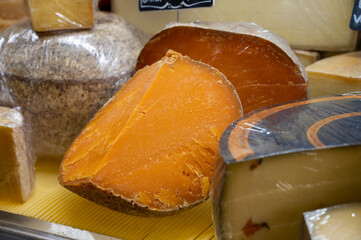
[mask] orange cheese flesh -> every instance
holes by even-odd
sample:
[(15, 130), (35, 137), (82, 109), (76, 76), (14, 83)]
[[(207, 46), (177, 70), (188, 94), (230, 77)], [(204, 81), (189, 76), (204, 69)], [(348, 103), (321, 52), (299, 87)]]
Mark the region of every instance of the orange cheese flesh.
[(164, 30), (153, 36), (145, 46), (139, 56), (136, 69), (140, 69), (157, 61), (163, 56), (168, 49), (172, 49), (194, 59), (208, 64), (216, 68), (226, 75), (227, 79), (233, 84), (242, 102), (244, 113), (276, 104), (282, 103), (307, 97), (307, 85), (306, 81), (302, 75), (300, 68), (283, 50), (270, 41), (260, 37), (249, 34), (244, 34), (187, 26), (176, 26)]
[[(62, 185), (86, 198), (120, 211), (141, 215), (157, 215), (189, 207), (203, 201), (209, 194), (209, 189), (214, 171), (215, 160), (219, 157), (218, 140), (224, 129), (234, 120), (242, 116), (242, 108), (238, 97), (233, 87), (220, 72), (207, 65), (192, 60), (170, 50), (165, 58), (139, 71), (135, 75), (95, 116), (76, 139), (66, 153), (60, 168), (59, 178)], [(111, 195), (112, 203), (104, 203), (101, 193)], [(133, 204), (124, 206), (124, 200)], [(139, 207), (145, 214), (137, 213)]]

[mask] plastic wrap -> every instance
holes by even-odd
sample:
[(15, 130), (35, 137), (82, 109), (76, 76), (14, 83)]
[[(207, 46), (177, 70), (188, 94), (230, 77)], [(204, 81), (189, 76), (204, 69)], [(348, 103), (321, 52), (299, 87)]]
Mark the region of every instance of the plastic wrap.
[(217, 163), (216, 174), (213, 187), (214, 220), (218, 239), (250, 239), (254, 240), (283, 239), (297, 239), (301, 225), (302, 213), (310, 210), (342, 203), (361, 200), (361, 194), (359, 190), (361, 186), (361, 92), (340, 96), (336, 96), (293, 102), (257, 111), (243, 117), (230, 125), (222, 135), (219, 145), (223, 159)]
[(354, 50), (357, 42), (357, 31), (353, 31), (349, 27), (353, 7), (355, 0), (330, 0), (326, 2), (323, 0), (304, 0), (300, 1), (288, 0), (275, 0), (271, 1), (257, 0), (223, 0), (221, 1), (215, 1), (214, 7), (210, 8), (194, 9), (187, 9), (181, 12), (179, 18), (180, 22), (188, 22), (197, 20), (204, 21), (215, 21), (219, 22), (240, 21), (245, 21), (254, 22), (265, 28), (275, 32), (287, 40), (293, 48), (302, 49), (336, 51)]
[(101, 106), (129, 79), (134, 72), (135, 61), (146, 39), (144, 33), (115, 14), (97, 12), (97, 23), (92, 30), (69, 32), (38, 34), (32, 29), (29, 20), (25, 20), (5, 30), (0, 36), (0, 102), (7, 102), (15, 106), (21, 106), (25, 118), (29, 120), (33, 129), (33, 138), (37, 155), (45, 155), (62, 156), (67, 148), (82, 128), (97, 110)]
[(303, 213), (303, 223), (302, 240), (338, 240), (342, 239), (355, 240), (361, 239), (361, 203), (349, 203), (351, 204), (346, 204), (334, 206), (327, 208), (319, 209)]
[(307, 67), (306, 69), (309, 79), (309, 94), (311, 98), (341, 94), (353, 91), (361, 91), (361, 51), (356, 52), (351, 52), (338, 55), (331, 57), (325, 58)]
[(0, 32), (1, 32), (8, 27), (26, 16), (24, 6), (24, 0), (0, 0)]
[[(222, 73), (210, 66), (170, 50), (163, 59), (137, 72), (134, 76), (95, 116), (76, 139), (65, 155), (59, 170), (59, 181), (61, 185), (85, 198), (112, 209), (140, 216), (163, 216), (177, 213), (181, 210), (193, 207), (208, 198), (215, 161), (219, 158), (218, 141), (220, 135), (229, 124), (242, 115), (242, 107), (234, 88)], [(125, 106), (120, 109), (120, 104)], [(222, 108), (222, 114), (218, 113)]]
[(144, 12), (138, 12), (139, 1), (127, 0), (112, 0), (112, 11), (116, 12), (145, 31), (153, 34), (159, 31), (168, 23), (177, 19), (177, 13), (180, 22), (206, 21), (217, 22), (229, 22), (242, 21), (253, 22), (265, 28), (275, 32), (285, 38), (293, 48), (316, 50), (339, 51), (353, 50), (356, 46), (357, 31), (352, 31), (349, 27), (353, 7), (355, 0), (330, 0), (326, 2), (323, 0), (305, 0), (301, 1), (289, 0), (275, 0), (271, 1), (259, 0), (229, 0), (215, 1), (214, 7), (185, 9), (178, 11)]
[(60, 0), (62, 1), (54, 0), (24, 0), (26, 3), (26, 9), (27, 13), (31, 20), (34, 30), (40, 32), (63, 30), (88, 29), (92, 28), (94, 24), (96, 10), (98, 6), (98, 0)]
[(171, 23), (163, 30), (153, 36), (143, 48), (138, 58), (136, 69), (149, 65), (162, 58), (169, 48), (195, 59), (208, 64), (220, 70), (234, 86), (240, 98), (245, 113), (268, 106), (307, 97), (307, 77), (304, 68), (286, 41), (277, 35), (253, 23), (242, 22), (226, 23), (197, 22), (193, 23)]
[(0, 199), (19, 202), (25, 202), (31, 194), (35, 185), (35, 155), (30, 138), (31, 130), (30, 126), (26, 124), (19, 108), (9, 108), (0, 106), (0, 187)]

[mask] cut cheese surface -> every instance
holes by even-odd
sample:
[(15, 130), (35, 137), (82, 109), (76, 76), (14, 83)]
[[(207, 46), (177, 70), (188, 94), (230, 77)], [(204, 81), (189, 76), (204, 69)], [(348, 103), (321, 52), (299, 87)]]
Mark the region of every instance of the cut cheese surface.
[(320, 60), (309, 66), (306, 69), (309, 79), (309, 94), (311, 98), (331, 95), (340, 94), (361, 90), (361, 51), (355, 52), (347, 53), (327, 58)]
[(135, 75), (96, 115), (83, 130), (65, 154), (59, 174), (61, 184), (84, 197), (116, 210), (138, 215), (160, 215), (195, 205), (208, 197), (215, 160), (219, 157), (218, 146), (219, 137), (228, 124), (241, 116), (242, 110), (238, 97), (233, 87), (219, 71), (199, 62), (194, 61), (171, 50), (163, 59), (139, 71)]
[(353, 240), (357, 240), (361, 239), (361, 203), (349, 203), (351, 204), (346, 204), (335, 206), (328, 208), (318, 209), (313, 211), (305, 212), (303, 215), (304, 219), (304, 223), (303, 239), (316, 240), (337, 240), (342, 239)]
[(145, 46), (139, 55), (136, 69), (140, 69), (157, 61), (170, 49), (174, 50), (190, 57), (208, 64), (216, 68), (226, 75), (227, 79), (233, 84), (241, 100), (245, 113), (261, 108), (289, 101), (305, 98), (307, 97), (307, 82), (305, 73), (303, 67), (286, 42), (276, 35), (254, 24), (248, 23), (204, 23), (178, 24), (174, 23), (152, 37)]
[(274, 0), (270, 1), (258, 0), (223, 0), (221, 1), (215, 1), (214, 7), (206, 8), (199, 8), (187, 9), (180, 11), (179, 18), (180, 22), (192, 22), (198, 20), (202, 21), (225, 22), (244, 21), (253, 22), (280, 35), (288, 41), (293, 48), (301, 49), (334, 51), (351, 50), (355, 50), (357, 39), (357, 31), (350, 30), (349, 25), (353, 7), (355, 0), (328, 0), (326, 4), (324, 0), (304, 0), (300, 1), (290, 0)]
[(219, 239), (250, 239), (255, 240), (282, 239), (297, 239), (301, 225), (302, 213), (308, 211), (337, 204), (357, 201), (361, 201), (361, 194), (358, 190), (361, 186), (361, 95), (351, 95), (336, 96), (289, 103), (257, 111), (243, 117), (230, 125), (222, 135), (220, 142), (220, 150), (223, 160), (218, 161), (213, 188), (213, 200), (216, 232)]
[(304, 67), (306, 67), (312, 64), (320, 59), (320, 54), (318, 52), (314, 51), (296, 50), (294, 50), (294, 51), (296, 55), (299, 59)]
[(25, 129), (24, 120), (19, 110), (5, 107), (0, 107), (0, 188), (0, 198), (17, 202), (25, 202), (29, 197), (32, 192), (35, 182), (35, 156), (27, 137), (27, 132), (30, 129)]
[(45, 1), (41, 0), (27, 0), (30, 11), (31, 20), (35, 31), (43, 32), (57, 30), (80, 29), (88, 29), (92, 27), (94, 23), (94, 12), (96, 6), (94, 0), (64, 0), (60, 1), (56, 0), (49, 0)]

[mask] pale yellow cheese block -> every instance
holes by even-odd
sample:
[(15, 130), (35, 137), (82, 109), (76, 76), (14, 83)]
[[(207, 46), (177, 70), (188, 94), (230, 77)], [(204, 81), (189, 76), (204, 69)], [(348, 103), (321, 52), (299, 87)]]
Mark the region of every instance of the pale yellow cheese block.
[[(346, 201), (355, 201), (361, 198), (361, 194), (358, 190), (361, 186), (360, 164), (361, 154), (361, 146), (346, 147), (303, 152), (286, 155), (273, 156), (263, 161), (262, 167), (255, 171), (250, 171), (250, 164), (234, 164), (226, 171), (227, 179), (224, 184), (223, 194), (224, 194), (221, 213), (227, 222), (222, 224), (223, 239), (266, 240), (284, 240), (295, 239), (300, 228), (302, 219), (301, 215), (302, 209), (314, 209), (322, 204), (332, 205)], [(254, 230), (257, 234), (247, 236), (244, 230), (247, 220), (256, 223), (268, 222), (263, 228)], [(271, 232), (267, 227), (270, 226)]]
[(24, 17), (25, 16), (24, 1), (25, 0), (0, 0), (0, 19), (19, 19)]
[(309, 80), (309, 98), (341, 94), (356, 91), (361, 91), (361, 51), (338, 55), (333, 57), (326, 58), (316, 62), (306, 68), (306, 70)]
[(353, 240), (361, 240), (361, 203), (351, 203), (349, 204), (340, 205), (328, 208), (320, 209), (303, 213), (304, 221), (303, 240), (311, 239), (312, 240), (338, 240), (342, 239)]
[(88, 29), (92, 27), (94, 23), (95, 2), (92, 0), (45, 0), (27, 0), (27, 5), (29, 8), (30, 15), (32, 22), (34, 30), (42, 32), (47, 31), (59, 30), (80, 29)]
[(320, 54), (318, 52), (314, 51), (298, 50), (294, 50), (294, 51), (296, 55), (299, 59), (304, 67), (306, 67), (312, 64), (320, 59)]
[(267, 29), (275, 32), (286, 39), (293, 48), (301, 49), (324, 50), (331, 51), (353, 50), (356, 46), (357, 32), (350, 29), (349, 26), (354, 0), (304, 0), (274, 0), (270, 1), (264, 0), (217, 0), (213, 7), (205, 8), (197, 8), (180, 10), (180, 22), (189, 22), (198, 20), (203, 21), (229, 22), (238, 21), (243, 21), (254, 22)]
[(361, 133), (361, 94), (348, 94), (344, 95), (297, 101), (253, 112), (234, 122), (228, 127), (222, 135), (219, 143), (222, 160), (218, 162), (213, 183), (213, 211), (216, 233), (219, 239), (266, 240), (287, 240), (298, 239), (301, 228), (302, 214), (307, 211), (339, 204), (361, 201)]
[(151, 35), (163, 29), (168, 22), (173, 22), (177, 21), (177, 11), (175, 10), (150, 11), (142, 12), (139, 11), (139, 1), (133, 0), (111, 0), (111, 8), (112, 12), (116, 13), (135, 25), (146, 33)]
[(30, 143), (27, 139), (27, 131), (30, 129), (26, 129), (23, 117), (19, 110), (14, 108), (0, 107), (0, 185), (0, 199), (7, 199), (11, 201), (22, 202), (26, 201), (29, 197), (33, 189), (35, 181), (35, 155), (31, 148)]

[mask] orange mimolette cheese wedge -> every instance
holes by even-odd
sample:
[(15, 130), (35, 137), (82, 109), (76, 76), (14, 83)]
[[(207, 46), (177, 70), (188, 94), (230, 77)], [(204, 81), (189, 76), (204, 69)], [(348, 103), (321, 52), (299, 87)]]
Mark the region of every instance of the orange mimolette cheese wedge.
[(197, 22), (193, 23), (171, 23), (163, 30), (152, 37), (145, 46), (139, 55), (136, 70), (160, 60), (168, 50), (172, 49), (195, 60), (204, 62), (216, 68), (226, 75), (227, 79), (233, 84), (242, 102), (244, 113), (277, 104), (300, 99), (307, 98), (307, 79), (305, 71), (299, 60), (291, 49), (288, 43), (279, 36), (252, 23), (241, 22), (229, 23), (208, 23)]
[(221, 72), (207, 65), (189, 58), (173, 51), (169, 51), (163, 59), (137, 72), (134, 76), (93, 118), (74, 141), (66, 153), (60, 167), (59, 178), (60, 184), (83, 197), (109, 208), (131, 214), (143, 216), (158, 216), (170, 214), (195, 205), (205, 200), (208, 196), (216, 161), (219, 157), (218, 142), (223, 130), (233, 121), (242, 116), (242, 106), (233, 86)]

